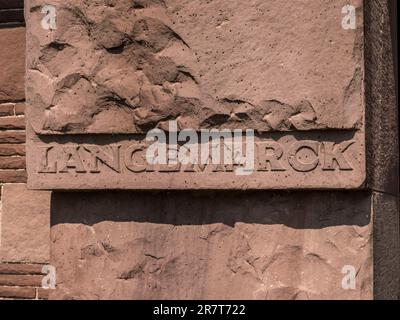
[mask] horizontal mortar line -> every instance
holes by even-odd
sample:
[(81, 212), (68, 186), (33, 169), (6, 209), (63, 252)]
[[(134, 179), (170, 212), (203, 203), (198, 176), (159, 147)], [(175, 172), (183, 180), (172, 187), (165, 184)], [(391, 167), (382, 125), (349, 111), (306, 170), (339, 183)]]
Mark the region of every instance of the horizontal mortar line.
[[(19, 100), (11, 100), (13, 101), (5, 100), (0, 100), (0, 104), (13, 104), (26, 103), (26, 99), (21, 99)], [(1, 22), (0, 25), (2, 24)], [(6, 24), (8, 23), (3, 23)]]

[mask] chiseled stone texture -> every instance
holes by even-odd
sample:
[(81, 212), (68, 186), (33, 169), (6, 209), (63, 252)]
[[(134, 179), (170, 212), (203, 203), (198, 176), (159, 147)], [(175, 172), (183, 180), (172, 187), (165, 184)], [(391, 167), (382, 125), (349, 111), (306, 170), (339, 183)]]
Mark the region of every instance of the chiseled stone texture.
[(399, 198), (391, 195), (374, 192), (373, 197), (374, 234), (374, 299), (396, 300), (400, 298), (400, 277), (399, 273), (400, 267), (400, 244), (399, 213)]
[[(252, 193), (193, 193), (187, 192), (153, 193), (53, 193), (52, 203), (51, 242), (52, 249), (51, 262), (57, 269), (57, 290), (51, 293), (51, 299), (372, 299), (372, 238), (370, 208), (370, 196), (363, 192), (344, 193), (305, 192), (287, 193), (258, 192)], [(357, 271), (356, 290), (343, 290), (341, 284), (343, 276), (341, 272), (344, 265), (353, 265)]]
[[(100, 0), (91, 1), (71, 0), (54, 0), (50, 3), (57, 9), (56, 30), (46, 30), (41, 26), (43, 0), (26, 0), (26, 10), (28, 35), (27, 83), (28, 115), (35, 132), (42, 134), (77, 133), (144, 133), (155, 127), (164, 128), (166, 120), (177, 119), (180, 128), (253, 128), (259, 131), (281, 131), (327, 129), (360, 129), (363, 125), (363, 17), (361, 0), (294, 0), (290, 1), (272, 0), (233, 1), (227, 0), (202, 1), (198, 0)], [(357, 30), (345, 30), (340, 26), (343, 18), (342, 8), (350, 3), (357, 8)]]
[(0, 68), (2, 75), (0, 78), (0, 102), (18, 101), (25, 98), (25, 87), (24, 83), (25, 69), (25, 27), (20, 27), (18, 28), (0, 28)]
[(50, 249), (49, 243), (50, 219), (50, 192), (44, 191), (32, 191), (27, 189), (25, 184), (3, 184), (2, 201), (1, 228), (0, 257), (0, 261), (9, 262), (19, 262), (46, 263), (49, 261)]

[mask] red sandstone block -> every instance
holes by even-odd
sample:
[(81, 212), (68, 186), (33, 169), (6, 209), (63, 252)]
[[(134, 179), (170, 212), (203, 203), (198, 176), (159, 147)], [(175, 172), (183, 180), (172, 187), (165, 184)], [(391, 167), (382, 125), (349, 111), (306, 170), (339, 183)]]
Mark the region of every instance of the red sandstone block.
[(7, 130), (12, 130), (25, 129), (25, 118), (23, 117), (4, 117), (0, 118), (0, 129)]
[(0, 264), (0, 274), (22, 275), (43, 275), (42, 271), (43, 265), (37, 264), (20, 264), (2, 263), (4, 264)]
[(25, 132), (19, 131), (13, 132), (8, 131), (4, 132), (0, 132), (0, 143), (3, 144), (12, 144), (25, 143), (26, 137)]
[(0, 183), (26, 183), (27, 179), (27, 175), (25, 170), (0, 170)]
[(43, 276), (41, 275), (8, 275), (0, 274), (0, 286), (11, 286), (32, 287), (41, 287), (42, 283)]
[(12, 287), (8, 287), (0, 286), (0, 298), (4, 298), (25, 299), (35, 299), (36, 297), (36, 292), (35, 288), (30, 288)]
[(7, 116), (13, 116), (14, 114), (14, 105), (12, 104), (0, 104), (0, 117)]
[(2, 146), (0, 143), (0, 156), (15, 156), (19, 155), (20, 156), (24, 156), (25, 154), (25, 146), (23, 145), (3, 144)]
[(0, 157), (0, 169), (25, 169), (26, 167), (26, 161), (25, 157), (21, 157), (18, 156), (14, 157)]

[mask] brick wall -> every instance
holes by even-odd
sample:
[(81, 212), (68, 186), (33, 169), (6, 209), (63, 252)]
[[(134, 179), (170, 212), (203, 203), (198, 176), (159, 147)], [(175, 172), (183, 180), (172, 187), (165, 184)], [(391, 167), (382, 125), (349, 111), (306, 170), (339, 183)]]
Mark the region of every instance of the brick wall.
[(8, 102), (0, 104), (0, 183), (22, 183), (26, 182), (25, 159), (25, 128), (24, 107), (24, 103), (16, 103)]
[(0, 263), (0, 300), (5, 299), (18, 299), (43, 300), (48, 299), (49, 290), (41, 288), (44, 274), (42, 272), (43, 265), (39, 264), (19, 264)]
[(25, 103), (24, 85), (25, 67), (25, 32), (23, 14), (23, 0), (0, 0), (0, 146), (0, 299), (47, 299), (50, 291), (42, 289), (41, 285), (43, 277), (42, 268), (48, 261), (49, 204), (50, 200), (49, 194), (26, 190), (25, 135), (25, 119), (24, 115)]

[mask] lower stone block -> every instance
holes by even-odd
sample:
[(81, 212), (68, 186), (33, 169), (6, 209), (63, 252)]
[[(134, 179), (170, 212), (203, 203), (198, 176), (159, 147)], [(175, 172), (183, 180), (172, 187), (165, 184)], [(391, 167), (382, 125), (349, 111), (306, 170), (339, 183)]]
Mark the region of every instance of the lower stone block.
[[(370, 194), (363, 192), (302, 192), (208, 193), (174, 192), (166, 193), (104, 192), (100, 193), (54, 193), (52, 199), (51, 264), (56, 267), (57, 279), (57, 290), (50, 292), (50, 299), (254, 299), (372, 299), (373, 268), (372, 255), (372, 221), (370, 213)], [(351, 268), (354, 272), (355, 287), (351, 287), (347, 281)]]

